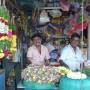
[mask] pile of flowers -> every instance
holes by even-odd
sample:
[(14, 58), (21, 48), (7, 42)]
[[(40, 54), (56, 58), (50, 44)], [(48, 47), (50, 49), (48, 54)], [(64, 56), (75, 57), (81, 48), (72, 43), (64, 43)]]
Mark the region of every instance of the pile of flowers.
[[(29, 82), (33, 81), (39, 83), (49, 83), (58, 81), (61, 75), (62, 70), (63, 71), (65, 72), (63, 72), (65, 74), (63, 74), (64, 76), (67, 72), (68, 71), (66, 69), (62, 67), (58, 67), (44, 66), (40, 66), (28, 65), (30, 66), (26, 66), (28, 67), (23, 70), (21, 75), (23, 80), (27, 81), (31, 81)], [(64, 71), (64, 70), (66, 70), (66, 71)]]
[(21, 76), (22, 74), (22, 79), (26, 80), (27, 81), (34, 81), (40, 83), (44, 83), (49, 82), (47, 83), (53, 82), (61, 76), (59, 74), (57, 68), (53, 67), (54, 68), (51, 68), (47, 66), (48, 67), (44, 66), (38, 66), (28, 65), (30, 66), (26, 66), (28, 67), (23, 70)]

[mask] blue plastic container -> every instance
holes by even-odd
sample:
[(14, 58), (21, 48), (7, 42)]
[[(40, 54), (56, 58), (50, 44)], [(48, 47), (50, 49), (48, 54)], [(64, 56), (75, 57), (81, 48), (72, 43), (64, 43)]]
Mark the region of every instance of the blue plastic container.
[(72, 79), (71, 79), (67, 77), (63, 77), (60, 79), (59, 90), (90, 90), (90, 77), (86, 78), (87, 79), (78, 80), (74, 79), (76, 80)]
[(5, 74), (4, 70), (0, 70), (0, 90), (5, 90)]

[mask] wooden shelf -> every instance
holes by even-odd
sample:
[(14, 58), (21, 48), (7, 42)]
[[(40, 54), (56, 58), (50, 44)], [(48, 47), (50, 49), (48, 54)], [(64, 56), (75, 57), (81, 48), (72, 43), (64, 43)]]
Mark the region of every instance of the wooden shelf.
[(46, 10), (51, 9), (61, 9), (61, 7), (40, 7), (40, 9), (48, 9)]

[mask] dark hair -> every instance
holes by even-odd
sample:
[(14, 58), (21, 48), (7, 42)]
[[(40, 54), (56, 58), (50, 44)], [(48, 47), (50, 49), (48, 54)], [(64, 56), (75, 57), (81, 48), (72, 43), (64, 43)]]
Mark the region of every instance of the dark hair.
[(33, 40), (33, 38), (38, 37), (42, 39), (42, 37), (40, 33), (36, 33), (32, 35), (31, 39)]
[(76, 37), (80, 39), (80, 35), (76, 33), (75, 33), (71, 35), (71, 39), (74, 39)]

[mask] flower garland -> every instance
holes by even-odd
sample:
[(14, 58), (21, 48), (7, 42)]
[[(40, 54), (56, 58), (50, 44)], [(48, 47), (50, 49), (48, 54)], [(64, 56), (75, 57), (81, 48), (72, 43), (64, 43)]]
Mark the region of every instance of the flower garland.
[(3, 34), (7, 34), (9, 30), (8, 21), (6, 20), (2, 17), (0, 17), (0, 33)]
[(11, 56), (12, 53), (16, 51), (16, 36), (15, 32), (11, 29), (9, 29), (9, 25), (8, 20), (7, 20), (2, 17), (0, 17), (0, 59), (2, 59), (4, 57)]

